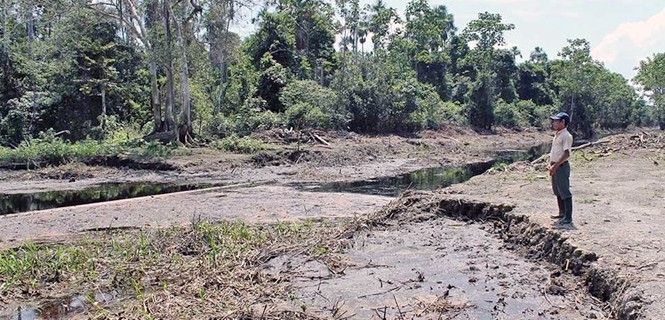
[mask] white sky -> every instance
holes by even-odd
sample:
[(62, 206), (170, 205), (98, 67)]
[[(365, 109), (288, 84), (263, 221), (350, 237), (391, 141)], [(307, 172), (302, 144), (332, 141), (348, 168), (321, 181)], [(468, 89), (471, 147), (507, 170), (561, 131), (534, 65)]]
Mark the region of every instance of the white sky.
[[(451, 0), (447, 1), (437, 0), (430, 0), (430, 5), (445, 5), (454, 16), (456, 26), (461, 32), (469, 21), (476, 18), (479, 12), (500, 13), (505, 22), (515, 24), (515, 29), (505, 34), (509, 46), (517, 46), (526, 59), (535, 46), (542, 46), (551, 58), (555, 58), (560, 49), (566, 45), (566, 39), (584, 38), (591, 42), (593, 58), (603, 62), (611, 70), (622, 74), (630, 79), (635, 75), (634, 68), (645, 58), (659, 52), (665, 52), (665, 1), (661, 0)], [(397, 9), (402, 17), (408, 0), (384, 0), (386, 5)], [(246, 36), (254, 27), (246, 23), (238, 26), (236, 31)], [(372, 3), (376, 0), (360, 0), (364, 4)], [(251, 18), (256, 13), (246, 13), (246, 18)]]

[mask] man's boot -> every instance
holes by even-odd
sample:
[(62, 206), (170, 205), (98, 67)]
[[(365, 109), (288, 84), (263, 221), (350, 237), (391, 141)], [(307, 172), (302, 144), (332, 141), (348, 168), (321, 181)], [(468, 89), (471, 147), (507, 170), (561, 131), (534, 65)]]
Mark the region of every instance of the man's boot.
[(561, 224), (571, 224), (572, 222), (573, 204), (572, 197), (563, 200), (564, 208), (564, 216), (562, 220), (561, 218)]
[(563, 199), (557, 196), (557, 200), (558, 208), (559, 212), (558, 215), (552, 215), (551, 218), (554, 219), (563, 219), (565, 215), (565, 208)]

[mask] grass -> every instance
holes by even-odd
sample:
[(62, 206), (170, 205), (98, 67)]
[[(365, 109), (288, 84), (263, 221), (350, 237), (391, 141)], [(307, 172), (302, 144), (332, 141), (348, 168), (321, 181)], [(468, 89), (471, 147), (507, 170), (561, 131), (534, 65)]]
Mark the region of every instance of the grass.
[(175, 148), (174, 146), (166, 146), (157, 142), (129, 141), (121, 143), (109, 141), (85, 140), (71, 143), (58, 138), (45, 138), (43, 139), (34, 139), (23, 141), (17, 148), (13, 148), (0, 147), (0, 162), (15, 163), (26, 163), (30, 165), (47, 164), (57, 165), (75, 161), (80, 161), (87, 158), (123, 154), (130, 156), (149, 158), (154, 157), (166, 157), (172, 154)]
[[(95, 233), (84, 239), (62, 244), (27, 244), (0, 252), (0, 302), (17, 302), (49, 297), (74, 296), (80, 294), (94, 298), (93, 292), (119, 292), (123, 303), (97, 304), (88, 310), (90, 317), (116, 318), (121, 315), (132, 318), (205, 318), (225, 314), (232, 318), (252, 317), (254, 311), (251, 307), (262, 301), (287, 300), (290, 293), (288, 282), (264, 273), (264, 263), (280, 255), (304, 255), (323, 262), (333, 269), (342, 265), (335, 258), (347, 244), (343, 235), (349, 224), (342, 222), (314, 222), (280, 223), (269, 225), (252, 225), (241, 222), (222, 222), (194, 221), (190, 227), (176, 227), (146, 231), (132, 231)], [(295, 315), (274, 310), (266, 310), (264, 319), (280, 319), (309, 318), (301, 314)]]
[(212, 146), (217, 149), (232, 152), (242, 153), (249, 154), (255, 153), (259, 151), (270, 150), (275, 149), (275, 146), (262, 142), (261, 140), (249, 137), (239, 137), (236, 135), (232, 135), (225, 138), (213, 142)]

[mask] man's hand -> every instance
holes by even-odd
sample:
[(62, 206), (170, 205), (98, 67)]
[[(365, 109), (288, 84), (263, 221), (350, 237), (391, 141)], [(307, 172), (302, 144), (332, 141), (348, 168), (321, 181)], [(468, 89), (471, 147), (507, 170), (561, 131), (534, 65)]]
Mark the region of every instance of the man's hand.
[(549, 174), (550, 176), (554, 176), (555, 173), (559, 166), (556, 164), (550, 164), (548, 168)]

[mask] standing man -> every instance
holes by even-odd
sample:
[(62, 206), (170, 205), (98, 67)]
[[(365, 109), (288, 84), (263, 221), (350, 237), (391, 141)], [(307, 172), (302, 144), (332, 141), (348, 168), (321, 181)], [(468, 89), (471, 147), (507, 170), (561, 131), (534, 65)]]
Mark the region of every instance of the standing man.
[(570, 119), (569, 115), (564, 112), (560, 112), (555, 115), (550, 117), (552, 128), (555, 132), (550, 154), (550, 160), (548, 168), (551, 178), (553, 191), (556, 196), (560, 215), (551, 217), (559, 220), (559, 225), (564, 226), (569, 226), (572, 222), (572, 195), (570, 189), (570, 170), (569, 158), (572, 150), (573, 138), (567, 129)]

